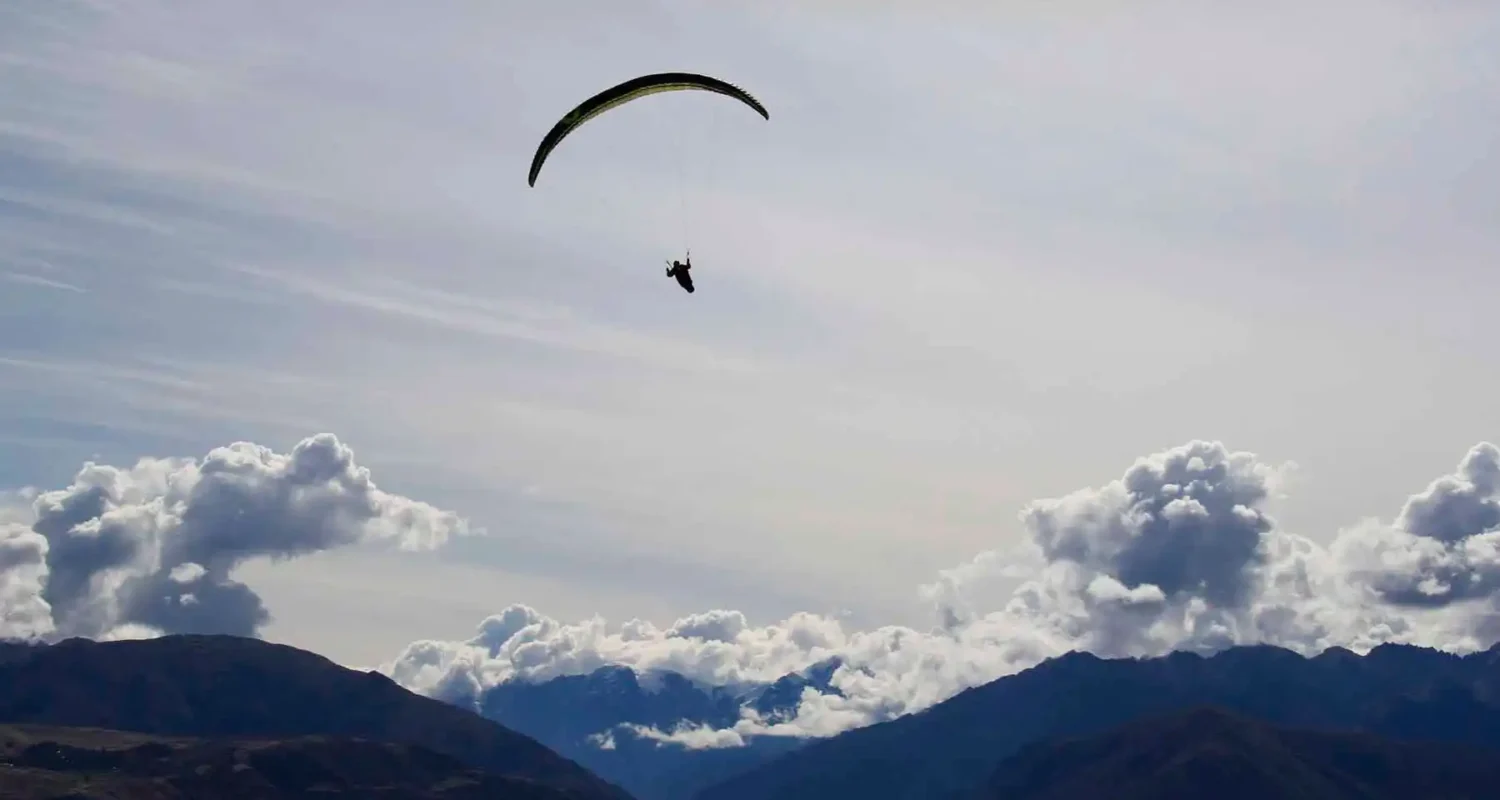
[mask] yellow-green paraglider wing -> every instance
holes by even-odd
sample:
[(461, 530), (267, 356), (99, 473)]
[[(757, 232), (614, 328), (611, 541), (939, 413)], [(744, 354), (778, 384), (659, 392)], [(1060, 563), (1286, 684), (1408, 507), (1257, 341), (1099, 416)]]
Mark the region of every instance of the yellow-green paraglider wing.
[(586, 100), (571, 111), (551, 129), (538, 146), (530, 166), (528, 184), (533, 187), (544, 162), (561, 141), (574, 130), (589, 120), (611, 109), (641, 97), (666, 91), (699, 90), (713, 92), (739, 100), (769, 121), (769, 114), (762, 104), (742, 89), (721, 80), (703, 75), (679, 72), (646, 75), (627, 81), (605, 90)]

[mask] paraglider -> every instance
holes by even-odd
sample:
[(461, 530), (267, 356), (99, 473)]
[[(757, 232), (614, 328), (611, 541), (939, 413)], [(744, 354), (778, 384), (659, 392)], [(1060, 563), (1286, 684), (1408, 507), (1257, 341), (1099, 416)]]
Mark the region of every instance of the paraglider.
[(691, 265), (691, 257), (689, 252), (684, 262), (671, 261), (669, 267), (666, 271), (666, 276), (675, 278), (681, 287), (689, 293), (694, 293), (694, 287), (690, 273)]
[[(747, 92), (722, 80), (705, 75), (683, 72), (666, 72), (646, 75), (629, 80), (604, 90), (587, 99), (567, 113), (542, 139), (535, 152), (528, 175), (528, 185), (534, 187), (543, 165), (562, 140), (586, 122), (616, 107), (645, 96), (664, 92), (697, 90), (714, 93), (734, 99), (747, 106), (768, 121), (769, 113), (762, 104)], [(667, 273), (668, 277), (674, 277), (689, 294), (695, 290), (690, 275), (691, 263), (690, 255), (686, 263), (672, 261)]]
[(636, 99), (660, 92), (694, 90), (707, 91), (737, 99), (769, 121), (769, 113), (761, 103), (745, 91), (722, 80), (699, 74), (680, 72), (670, 72), (646, 75), (626, 81), (596, 94), (575, 107), (550, 130), (537, 147), (528, 173), (528, 184), (534, 187), (542, 166), (553, 151), (564, 138), (586, 122), (609, 110)]

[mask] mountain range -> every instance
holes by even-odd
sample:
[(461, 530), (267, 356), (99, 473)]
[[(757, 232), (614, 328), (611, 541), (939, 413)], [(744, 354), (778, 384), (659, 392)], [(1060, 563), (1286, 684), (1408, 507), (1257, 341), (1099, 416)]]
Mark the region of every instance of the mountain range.
[(730, 725), (746, 707), (771, 717), (790, 715), (804, 689), (831, 690), (838, 662), (823, 663), (768, 685), (709, 687), (672, 673), (638, 674), (622, 666), (535, 683), (507, 682), (457, 704), (415, 695), (377, 673), (346, 669), (312, 653), (251, 639), (222, 636), (171, 636), (153, 640), (0, 646), (0, 795), (10, 797), (256, 797), (515, 798), (519, 800), (756, 800), (805, 798), (999, 800), (1059, 800), (1103, 796), (1142, 800), (1173, 797), (1474, 798), (1494, 796), (1500, 762), (1500, 648), (1463, 656), (1402, 645), (1384, 645), (1363, 656), (1336, 647), (1310, 659), (1275, 647), (1236, 647), (1208, 656), (1178, 652), (1161, 658), (1107, 660), (1075, 652), (959, 694), (924, 711), (820, 740), (755, 737), (747, 747), (693, 750), (633, 733), (629, 726)]
[[(1001, 762), (1025, 745), (1054, 737), (1093, 734), (1145, 717), (1200, 706), (1215, 706), (1279, 725), (1318, 730), (1361, 731), (1402, 740), (1430, 740), (1500, 747), (1500, 648), (1465, 656), (1389, 643), (1363, 656), (1338, 647), (1311, 658), (1270, 646), (1235, 647), (1207, 657), (1185, 652), (1149, 659), (1103, 659), (1075, 652), (964, 692), (923, 711), (821, 740), (750, 739), (750, 747), (692, 751), (678, 745), (616, 736), (612, 751), (587, 736), (625, 722), (670, 729), (679, 722), (725, 726), (733, 723), (744, 697), (672, 675), (638, 676), (621, 666), (536, 684), (506, 683), (492, 689), (479, 702), (481, 713), (536, 738), (645, 800), (760, 800), (764, 798), (967, 798)], [(836, 663), (829, 663), (814, 681), (799, 675), (783, 685), (828, 685)], [(786, 693), (783, 713), (795, 704)]]
[(699, 792), (698, 800), (743, 800), (845, 797), (866, 800), (970, 797), (1000, 762), (1026, 744), (1054, 737), (1094, 734), (1147, 716), (1209, 704), (1280, 725), (1313, 729), (1361, 731), (1402, 740), (1426, 740), (1487, 746), (1500, 744), (1500, 648), (1465, 656), (1404, 645), (1381, 645), (1364, 657), (1337, 647), (1309, 659), (1288, 650), (1266, 646), (1235, 647), (1208, 657), (1182, 652), (1159, 658), (1106, 660), (1075, 652), (965, 692), (918, 713), (814, 742)]

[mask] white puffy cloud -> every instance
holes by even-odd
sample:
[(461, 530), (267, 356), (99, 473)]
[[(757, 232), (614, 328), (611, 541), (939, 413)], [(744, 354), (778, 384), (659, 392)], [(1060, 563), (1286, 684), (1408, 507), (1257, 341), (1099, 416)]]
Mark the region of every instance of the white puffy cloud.
[(21, 524), (0, 521), (0, 639), (7, 638), (31, 639), (48, 633), (52, 629), (50, 605), (41, 597), (47, 574), (46, 559), (49, 546), (45, 538)]
[(1392, 525), (1371, 521), (1341, 535), (1333, 546), (1341, 562), (1394, 605), (1440, 608), (1494, 596), (1500, 584), (1500, 479), (1500, 448), (1483, 442), (1470, 450), (1455, 472), (1433, 481), (1426, 490), (1409, 499)]
[(246, 441), (217, 448), (201, 459), (142, 459), (131, 468), (85, 463), (67, 488), (13, 495), (0, 522), (0, 636), (130, 638), (167, 633), (201, 632), (254, 636), (270, 617), (257, 594), (231, 577), (236, 566), (255, 558), (291, 558), (363, 542), (383, 542), (405, 549), (429, 549), (469, 530), (463, 519), (427, 504), (380, 490), (346, 445), (329, 433), (304, 439), (285, 455)]
[(464, 642), (418, 641), (410, 645), (384, 668), (397, 682), (438, 696), (464, 697), (510, 679), (540, 681), (564, 675), (587, 673), (608, 665), (627, 665), (641, 672), (670, 670), (708, 685), (736, 685), (770, 681), (813, 661), (848, 649), (849, 638), (838, 621), (811, 614), (797, 614), (777, 624), (753, 628), (737, 611), (712, 611), (683, 618), (665, 630), (646, 621), (632, 620), (614, 628), (599, 616), (581, 623), (565, 624), (524, 605), (514, 605), (480, 623), (476, 636)]
[[(1492, 562), (1500, 517), (1500, 451), (1485, 443), (1473, 449), (1458, 470), (1409, 500), (1392, 525), (1365, 523), (1340, 532), (1331, 548), (1279, 528), (1263, 509), (1292, 465), (1272, 465), (1216, 442), (1195, 441), (1136, 461), (1117, 481), (1029, 504), (1019, 515), (1028, 537), (1019, 546), (987, 552), (942, 573), (921, 591), (936, 615), (930, 631), (894, 626), (851, 632), (835, 619), (804, 613), (766, 626), (753, 626), (736, 611), (716, 610), (683, 618), (665, 630), (636, 619), (614, 627), (598, 618), (570, 625), (518, 604), (487, 620), (468, 642), (415, 642), (385, 668), (403, 685), (458, 701), (509, 679), (535, 681), (622, 664), (643, 672), (671, 669), (710, 686), (769, 681), (832, 657), (841, 659), (830, 694), (806, 687), (796, 716), (766, 721), (749, 709), (737, 724), (721, 731), (692, 725), (668, 731), (632, 729), (635, 735), (696, 748), (737, 746), (755, 735), (824, 736), (920, 710), (962, 691), (1074, 649), (1109, 656), (1153, 656), (1180, 649), (1208, 651), (1234, 644), (1267, 643), (1309, 654), (1337, 645), (1363, 652), (1382, 642), (1405, 642), (1460, 651), (1489, 646), (1500, 634), (1488, 605), (1468, 601), (1493, 594)], [(1022, 583), (997, 597), (996, 584), (1018, 579)]]
[[(1029, 504), (1018, 516), (1027, 537), (1014, 546), (982, 553), (919, 588), (935, 615), (928, 631), (898, 625), (851, 631), (839, 619), (803, 612), (769, 625), (754, 625), (739, 611), (718, 609), (685, 616), (664, 629), (643, 620), (562, 622), (518, 603), (483, 621), (468, 641), (415, 641), (384, 668), (399, 684), (459, 702), (507, 680), (537, 681), (624, 664), (643, 674), (671, 670), (708, 686), (751, 686), (837, 658), (829, 692), (806, 686), (795, 715), (762, 718), (751, 709), (731, 728), (633, 732), (638, 736), (696, 747), (733, 747), (757, 735), (823, 736), (923, 709), (963, 691), (1073, 649), (1111, 656), (1148, 656), (1181, 649), (1207, 651), (1233, 644), (1270, 643), (1310, 654), (1337, 644), (1360, 652), (1390, 640), (1466, 652), (1500, 640), (1500, 449), (1485, 442), (1473, 448), (1454, 471), (1409, 499), (1390, 523), (1369, 519), (1340, 532), (1328, 548), (1279, 527), (1262, 509), (1290, 465), (1272, 465), (1214, 442), (1197, 441), (1140, 459), (1115, 481)], [(287, 558), (373, 540), (404, 548), (431, 548), (469, 529), (455, 514), (379, 490), (345, 445), (327, 433), (306, 439), (285, 455), (247, 442), (216, 449), (201, 459), (144, 459), (128, 469), (86, 463), (68, 488), (0, 495), (0, 637), (136, 638), (169, 632), (210, 631), (253, 635), (268, 617), (258, 596), (230, 576), (236, 566), (251, 558)]]

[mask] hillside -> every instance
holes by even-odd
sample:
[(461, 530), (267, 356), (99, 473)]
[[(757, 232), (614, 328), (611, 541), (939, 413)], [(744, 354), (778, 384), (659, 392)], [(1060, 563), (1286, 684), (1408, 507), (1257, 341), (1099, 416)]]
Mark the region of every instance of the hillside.
[(1409, 646), (1383, 645), (1363, 657), (1337, 648), (1310, 659), (1274, 647), (1238, 647), (1206, 658), (1184, 652), (1145, 660), (1106, 660), (1075, 652), (960, 694), (924, 711), (813, 743), (698, 793), (699, 800), (798, 800), (843, 796), (863, 800), (970, 797), (1001, 761), (1026, 744), (1056, 736), (1089, 735), (1154, 714), (1212, 705), (1278, 724), (1300, 727), (1361, 730), (1394, 738), (1500, 745), (1500, 651), (1493, 650), (1464, 657)]
[(324, 737), (299, 737), (280, 740), (210, 740), (160, 736), (96, 729), (35, 726), (0, 726), (0, 796), (17, 800), (42, 800), (46, 798), (129, 798), (133, 800), (184, 800), (191, 798), (278, 800), (285, 798), (308, 798), (409, 800), (566, 800), (570, 794), (532, 781), (483, 773), (449, 757), (417, 746)]
[(472, 768), (555, 787), (573, 800), (630, 800), (630, 795), (530, 738), (470, 712), (406, 691), (381, 674), (352, 671), (315, 654), (289, 647), (240, 637), (188, 635), (136, 641), (96, 642), (77, 638), (0, 660), (0, 723), (102, 728), (171, 736), (231, 738), (347, 737), (414, 745), (455, 758)]
[(1359, 733), (1297, 729), (1275, 726), (1218, 709), (1202, 708), (1133, 722), (1097, 736), (1031, 744), (1001, 764), (982, 793), (989, 800), (1173, 800), (1177, 798), (1212, 797), (1221, 800), (1407, 800), (1412, 797), (1475, 800), (1493, 797), (1500, 782), (1500, 750), (1426, 742), (1405, 742)]

